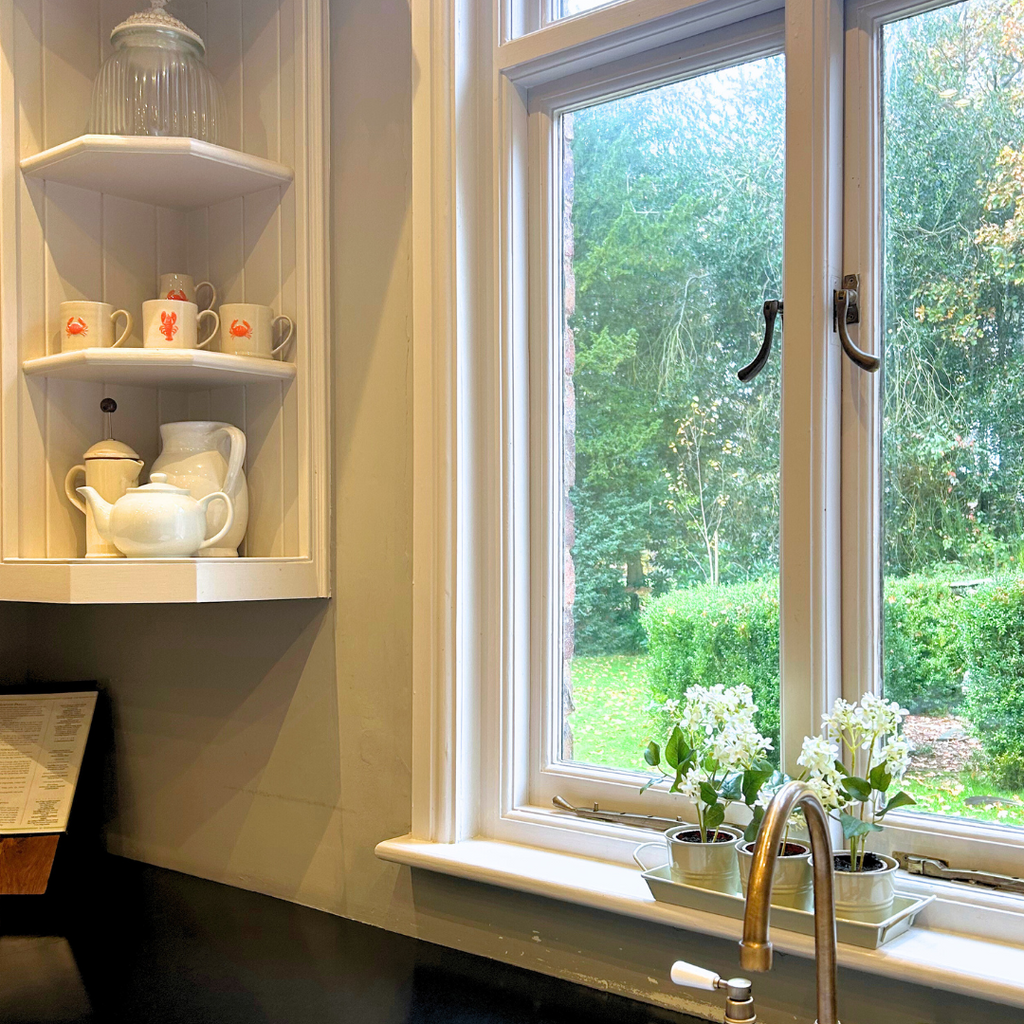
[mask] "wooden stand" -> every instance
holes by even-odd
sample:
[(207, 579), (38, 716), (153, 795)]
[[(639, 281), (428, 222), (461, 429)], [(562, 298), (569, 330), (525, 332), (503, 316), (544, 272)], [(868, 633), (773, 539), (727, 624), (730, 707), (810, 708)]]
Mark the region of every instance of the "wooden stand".
[(45, 893), (60, 834), (44, 834), (25, 836), (8, 836), (0, 838), (0, 895), (25, 895)]

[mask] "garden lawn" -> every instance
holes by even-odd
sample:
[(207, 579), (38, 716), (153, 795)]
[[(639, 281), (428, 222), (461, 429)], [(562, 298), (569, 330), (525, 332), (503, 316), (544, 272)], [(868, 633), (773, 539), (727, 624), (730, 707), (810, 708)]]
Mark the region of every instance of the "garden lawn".
[(596, 765), (646, 772), (650, 770), (643, 760), (643, 750), (651, 739), (658, 739), (659, 719), (656, 713), (650, 710), (651, 698), (645, 670), (645, 658), (632, 656), (576, 657), (572, 663), (572, 692), (575, 709), (571, 717), (573, 740), (573, 760)]
[[(576, 657), (572, 663), (572, 690), (575, 709), (571, 717), (575, 761), (602, 766), (645, 772), (650, 770), (643, 761), (642, 751), (650, 739), (663, 740), (661, 714), (653, 709), (645, 657), (641, 656)], [(916, 775), (913, 766), (902, 787), (916, 799), (918, 812), (962, 817), (1024, 827), (1024, 805), (996, 804), (987, 807), (966, 805), (965, 800), (977, 796), (1000, 797), (1006, 800), (1021, 800), (1020, 796), (964, 772), (958, 775), (938, 776), (932, 771)]]

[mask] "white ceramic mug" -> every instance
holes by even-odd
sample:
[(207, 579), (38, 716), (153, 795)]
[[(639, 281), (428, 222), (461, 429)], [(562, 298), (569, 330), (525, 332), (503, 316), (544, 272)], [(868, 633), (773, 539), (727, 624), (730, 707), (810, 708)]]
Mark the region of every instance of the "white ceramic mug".
[[(60, 303), (61, 351), (79, 350), (89, 348), (108, 348), (121, 346), (131, 335), (134, 325), (133, 318), (126, 310), (114, 308), (111, 304), (91, 301), (68, 301)], [(125, 317), (125, 327), (120, 336), (115, 340), (114, 324), (118, 317)]]
[(202, 309), (212, 309), (217, 299), (217, 290), (211, 282), (205, 281), (196, 284), (192, 276), (184, 274), (168, 273), (160, 276), (157, 294), (158, 298), (190, 302), (198, 304), (197, 292), (201, 289), (209, 289), (211, 299)]
[[(216, 335), (220, 321), (217, 313), (211, 310), (199, 312), (195, 303), (178, 300), (159, 299), (143, 302), (143, 343), (146, 348), (179, 349), (206, 348)], [(213, 325), (208, 335), (200, 342), (198, 335), (198, 326), (205, 319), (211, 320)]]
[[(283, 314), (275, 317), (271, 307), (252, 303), (225, 303), (220, 307), (221, 327), (221, 351), (229, 354), (269, 359), (283, 355), (292, 338), (294, 330), (293, 320)], [(275, 345), (275, 333), (280, 323), (282, 327), (280, 340)]]

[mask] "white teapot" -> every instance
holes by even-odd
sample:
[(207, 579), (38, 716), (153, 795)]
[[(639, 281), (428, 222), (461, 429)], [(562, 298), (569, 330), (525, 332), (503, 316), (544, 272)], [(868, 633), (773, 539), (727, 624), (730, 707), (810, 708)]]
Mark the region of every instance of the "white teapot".
[[(87, 503), (100, 536), (130, 558), (182, 558), (194, 556), (199, 550), (216, 545), (232, 527), (234, 516), (234, 505), (229, 495), (221, 491), (211, 493), (199, 500), (192, 498), (188, 490), (169, 485), (165, 474), (153, 473), (149, 485), (128, 489), (125, 495), (112, 504), (105, 501), (93, 487), (85, 486), (76, 489)], [(227, 508), (226, 522), (220, 531), (208, 540), (204, 540), (207, 529), (207, 508), (215, 500), (222, 500)]]

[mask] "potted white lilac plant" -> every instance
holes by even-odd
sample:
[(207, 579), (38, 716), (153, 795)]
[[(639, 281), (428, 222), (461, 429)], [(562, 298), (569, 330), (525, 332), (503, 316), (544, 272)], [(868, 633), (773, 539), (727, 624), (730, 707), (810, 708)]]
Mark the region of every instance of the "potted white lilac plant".
[(743, 837), (742, 830), (725, 824), (727, 806), (738, 801), (752, 807), (775, 770), (766, 757), (773, 743), (758, 731), (753, 718), (757, 710), (748, 686), (690, 686), (682, 701), (670, 701), (666, 708), (675, 720), (663, 749), (653, 740), (644, 751), (645, 762), (661, 772), (646, 783), (641, 793), (655, 783), (670, 780), (669, 790), (694, 803), (697, 823), (673, 828), (665, 834), (673, 877), (687, 884), (733, 893), (740, 889), (735, 846)]
[(804, 738), (799, 764), (805, 769), (801, 778), (814, 788), (822, 802), (840, 824), (848, 849), (834, 853), (834, 870), (837, 917), (876, 920), (890, 912), (894, 898), (893, 877), (898, 865), (894, 858), (867, 850), (867, 841), (872, 834), (881, 831), (886, 816), (895, 809), (916, 803), (912, 797), (898, 787), (911, 761), (911, 745), (898, 733), (907, 711), (894, 702), (866, 693), (857, 704), (837, 699), (830, 713), (824, 714), (822, 735)]

